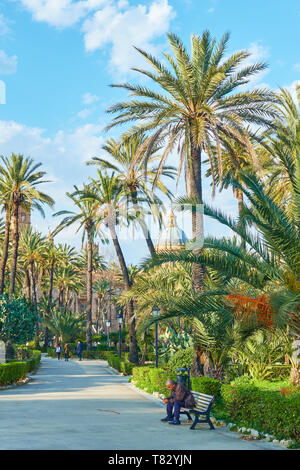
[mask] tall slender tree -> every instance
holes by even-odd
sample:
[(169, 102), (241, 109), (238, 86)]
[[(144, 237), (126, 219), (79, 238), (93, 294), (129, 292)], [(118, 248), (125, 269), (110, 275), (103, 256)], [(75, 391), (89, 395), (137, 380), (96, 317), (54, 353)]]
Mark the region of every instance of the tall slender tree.
[[(163, 139), (166, 143), (166, 148), (161, 159), (156, 178), (159, 177), (169, 153), (177, 146), (179, 147), (179, 171), (185, 167), (188, 184), (188, 196), (202, 202), (202, 175), (201, 168), (203, 152), (209, 155), (212, 144), (216, 146), (219, 159), (219, 171), (222, 176), (221, 143), (226, 137), (246, 145), (255, 161), (255, 155), (244, 126), (250, 124), (269, 125), (276, 114), (273, 104), (276, 100), (274, 95), (270, 91), (257, 89), (235, 93), (238, 87), (247, 83), (250, 78), (267, 67), (263, 62), (242, 67), (250, 53), (244, 50), (225, 56), (229, 36), (227, 32), (217, 44), (208, 31), (204, 31), (201, 37), (192, 35), (190, 55), (181, 41), (173, 32), (168, 36), (173, 55), (165, 53), (166, 65), (150, 54), (140, 49), (135, 48), (150, 63), (151, 71), (138, 68), (133, 69), (150, 80), (154, 85), (152, 89), (144, 85), (121, 84), (112, 86), (124, 88), (134, 97), (126, 102), (120, 102), (110, 107), (107, 112), (116, 115), (108, 128), (134, 121), (138, 124), (127, 132), (129, 134), (150, 133), (144, 144), (149, 153), (152, 146)], [(193, 210), (192, 217), (193, 237), (197, 240), (203, 239), (203, 222), (198, 210)], [(193, 285), (196, 292), (202, 290), (204, 271), (202, 266), (196, 266), (193, 273)], [(194, 250), (199, 253), (199, 244), (196, 244)]]
[[(149, 155), (147, 155), (147, 150), (144, 145), (146, 138), (143, 134), (128, 138), (125, 136), (118, 141), (111, 138), (103, 145), (102, 149), (107, 152), (108, 158), (95, 157), (86, 163), (89, 165), (96, 165), (103, 169), (113, 171), (125, 192), (128, 193), (129, 203), (133, 205), (136, 209), (138, 214), (137, 220), (141, 228), (149, 250), (151, 255), (155, 254), (155, 250), (149, 229), (146, 223), (143, 211), (139, 211), (138, 199), (143, 198), (151, 209), (152, 204), (161, 204), (161, 201), (157, 195), (151, 195), (148, 184), (152, 185), (156, 180), (155, 189), (171, 198), (172, 194), (163, 182), (161, 177), (173, 178), (177, 169), (173, 167), (164, 165), (159, 178), (156, 178), (157, 169), (157, 164), (160, 158), (157, 152), (161, 149), (154, 145)], [(145, 171), (144, 164), (146, 154), (148, 160), (148, 164)]]
[[(128, 291), (132, 285), (122, 249), (119, 240), (117, 233), (116, 226), (122, 222), (122, 219), (129, 220), (130, 216), (127, 210), (127, 205), (124, 204), (124, 199), (126, 202), (126, 194), (118, 179), (114, 174), (110, 175), (104, 174), (97, 170), (98, 179), (96, 180), (91, 178), (92, 185), (92, 191), (87, 191), (82, 197), (89, 200), (98, 202), (98, 211), (103, 222), (109, 230), (110, 236), (119, 262), (123, 277), (125, 288)], [(138, 364), (138, 350), (136, 334), (134, 310), (133, 300), (126, 305), (129, 313), (128, 317), (130, 340), (129, 360), (134, 363)]]
[(0, 167), (0, 179), (5, 182), (6, 188), (10, 188), (11, 221), (12, 225), (12, 250), (10, 274), (10, 282), (9, 293), (10, 297), (14, 294), (17, 265), (19, 241), (19, 209), (21, 205), (29, 211), (35, 208), (44, 216), (42, 205), (46, 204), (52, 207), (55, 201), (48, 195), (36, 189), (40, 184), (48, 182), (42, 179), (47, 172), (37, 170), (43, 164), (39, 163), (35, 164), (33, 159), (29, 158), (25, 158), (21, 155), (12, 154), (10, 158), (5, 157), (1, 157), (2, 163)]
[(88, 192), (94, 192), (90, 186), (85, 185), (81, 191), (77, 186), (73, 186), (75, 190), (72, 194), (67, 192), (67, 196), (71, 199), (77, 210), (77, 212), (64, 211), (57, 212), (54, 216), (60, 216), (65, 215), (64, 219), (63, 219), (53, 233), (56, 234), (65, 228), (77, 223), (79, 225), (77, 232), (83, 228), (82, 244), (84, 242), (85, 234), (87, 238), (87, 257), (86, 278), (87, 300), (86, 314), (87, 320), (86, 339), (88, 351), (92, 349), (92, 309), (93, 287), (93, 264), (92, 260), (93, 254), (93, 244), (96, 236), (99, 232), (99, 224), (100, 220), (98, 212), (99, 205), (96, 199), (86, 199), (81, 196)]

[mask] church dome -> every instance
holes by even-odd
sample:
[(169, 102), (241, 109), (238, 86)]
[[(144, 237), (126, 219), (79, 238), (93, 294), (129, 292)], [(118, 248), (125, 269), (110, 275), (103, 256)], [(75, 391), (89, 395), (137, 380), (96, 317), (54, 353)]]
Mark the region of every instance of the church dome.
[(168, 220), (165, 228), (161, 232), (156, 246), (155, 247), (156, 252), (167, 250), (178, 250), (184, 248), (187, 238), (183, 230), (180, 229), (177, 225), (175, 216), (173, 210), (171, 210), (168, 216)]

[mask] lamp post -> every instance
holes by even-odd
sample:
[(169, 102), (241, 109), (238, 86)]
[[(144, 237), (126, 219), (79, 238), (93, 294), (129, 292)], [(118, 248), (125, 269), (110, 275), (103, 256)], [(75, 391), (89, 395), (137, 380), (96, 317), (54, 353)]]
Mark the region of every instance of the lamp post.
[(107, 334), (107, 351), (109, 351), (109, 327), (110, 329), (111, 324), (110, 320), (106, 320)]
[(117, 320), (118, 320), (119, 328), (119, 356), (121, 359), (121, 330), (123, 318), (123, 309), (122, 307), (118, 307)]
[[(158, 322), (156, 319), (155, 326), (155, 366), (157, 369), (158, 365)], [(153, 317), (156, 318), (159, 316), (160, 308), (158, 307), (153, 307), (152, 310)]]

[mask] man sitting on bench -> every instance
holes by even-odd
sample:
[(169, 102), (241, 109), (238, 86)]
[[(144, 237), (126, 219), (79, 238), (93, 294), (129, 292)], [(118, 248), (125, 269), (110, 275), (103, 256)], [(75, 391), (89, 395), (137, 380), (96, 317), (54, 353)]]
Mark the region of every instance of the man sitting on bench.
[[(195, 405), (195, 401), (193, 396), (191, 392), (184, 386), (178, 383), (171, 379), (168, 379), (166, 383), (166, 387), (172, 392), (170, 397), (164, 399), (163, 401), (167, 406), (167, 416), (160, 421), (167, 422), (173, 425), (180, 425), (180, 419), (179, 421), (181, 407), (189, 408), (193, 408)], [(174, 408), (174, 414), (172, 413)]]

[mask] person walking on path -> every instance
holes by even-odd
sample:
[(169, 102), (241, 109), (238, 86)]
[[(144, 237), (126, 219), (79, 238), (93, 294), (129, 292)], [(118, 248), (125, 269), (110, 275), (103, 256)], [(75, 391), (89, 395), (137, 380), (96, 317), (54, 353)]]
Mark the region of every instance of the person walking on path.
[(82, 360), (82, 357), (83, 345), (79, 340), (76, 348), (77, 355), (80, 361)]
[(160, 421), (167, 422), (173, 425), (179, 425), (181, 424), (179, 419), (180, 415), (180, 407), (190, 408), (188, 409), (195, 407), (195, 401), (193, 396), (191, 392), (182, 384), (178, 383), (171, 379), (168, 379), (166, 383), (166, 387), (172, 392), (170, 397), (164, 399), (163, 401), (167, 406), (167, 416)]
[(60, 360), (61, 351), (61, 347), (59, 343), (56, 348), (56, 352), (58, 360)]
[(65, 362), (66, 361), (70, 360), (69, 359), (70, 347), (68, 343), (66, 343), (64, 349)]

